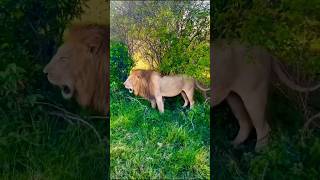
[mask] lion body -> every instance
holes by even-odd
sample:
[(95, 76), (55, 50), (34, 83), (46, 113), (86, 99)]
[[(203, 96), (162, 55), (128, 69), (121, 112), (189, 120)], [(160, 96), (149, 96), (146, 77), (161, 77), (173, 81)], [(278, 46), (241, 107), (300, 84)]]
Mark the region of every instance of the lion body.
[(193, 78), (183, 75), (166, 76), (162, 76), (157, 72), (149, 70), (134, 70), (127, 79), (124, 83), (125, 87), (130, 90), (133, 90), (134, 94), (141, 96), (150, 101), (153, 108), (158, 107), (159, 112), (164, 112), (163, 97), (173, 97), (181, 94), (184, 100), (184, 104), (183, 107), (186, 107), (189, 103), (191, 109), (194, 104), (193, 98), (195, 87), (199, 86)]
[(240, 127), (238, 133), (238, 134), (232, 142), (235, 146), (240, 144), (246, 140), (253, 128), (255, 128), (257, 135), (257, 139), (256, 150), (258, 150), (268, 143), (268, 135), (270, 128), (265, 116), (269, 84), (271, 80), (271, 72), (274, 72), (278, 75), (279, 79), (292, 89), (300, 91), (308, 91), (317, 89), (320, 86), (316, 86), (312, 88), (305, 88), (298, 85), (288, 79), (279, 66), (278, 62), (265, 50), (259, 47), (254, 47), (235, 41), (229, 42), (222, 40), (214, 42), (212, 49), (214, 54), (212, 75), (213, 79), (211, 92), (212, 96), (211, 101), (212, 106), (216, 106), (226, 99), (232, 111), (237, 119)]
[(71, 28), (67, 37), (63, 44), (59, 47), (57, 52), (43, 70), (47, 77), (50, 83), (59, 87), (64, 98), (67, 99), (74, 97), (81, 106), (86, 107), (90, 107), (100, 112), (108, 113), (108, 109), (106, 105), (109, 103), (109, 98), (107, 95), (109, 90), (108, 85), (108, 79), (106, 76), (106, 71), (108, 68), (108, 63), (105, 62), (109, 52), (107, 51), (108, 41), (108, 35), (106, 26), (94, 25), (80, 25), (71, 27)]

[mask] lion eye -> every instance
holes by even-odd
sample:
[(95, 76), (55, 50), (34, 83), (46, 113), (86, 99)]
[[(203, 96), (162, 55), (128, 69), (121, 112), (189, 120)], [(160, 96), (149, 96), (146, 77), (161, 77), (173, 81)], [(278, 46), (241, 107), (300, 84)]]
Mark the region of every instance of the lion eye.
[(60, 60), (63, 61), (67, 61), (69, 59), (66, 57), (60, 57)]

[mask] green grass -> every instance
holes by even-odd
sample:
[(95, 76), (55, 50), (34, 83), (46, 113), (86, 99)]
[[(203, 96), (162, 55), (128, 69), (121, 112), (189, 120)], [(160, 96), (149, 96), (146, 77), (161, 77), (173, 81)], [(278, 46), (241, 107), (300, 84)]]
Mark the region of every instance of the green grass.
[(164, 178), (168, 179), (179, 178), (184, 178), (209, 179), (210, 170), (209, 159), (210, 134), (209, 123), (209, 105), (200, 100), (196, 102), (195, 108), (191, 109), (182, 109), (183, 103), (180, 97), (165, 99), (165, 110), (164, 114), (160, 114), (156, 109), (152, 109), (150, 103), (142, 98), (134, 97), (127, 92), (119, 91), (111, 91), (111, 122), (110, 126), (111, 132), (111, 148), (110, 152), (111, 156), (111, 178), (118, 179), (137, 179)]
[(226, 104), (219, 107), (214, 110), (215, 116), (215, 127), (213, 132), (214, 156), (214, 176), (218, 179), (305, 179), (318, 179), (320, 174), (320, 131), (317, 129), (306, 131), (302, 131), (303, 123), (303, 117), (300, 110), (292, 102), (280, 95), (275, 93), (271, 97), (269, 105), (269, 121), (272, 127), (271, 140), (270, 144), (262, 152), (254, 153), (255, 137), (255, 133), (252, 133), (248, 140), (242, 145), (236, 149), (231, 146), (230, 141), (236, 136), (238, 128), (237, 121)]
[(88, 120), (89, 123), (96, 128), (102, 139), (100, 142), (92, 130), (82, 123), (77, 122), (69, 123), (61, 118), (49, 115), (49, 112), (56, 110), (42, 105), (16, 102), (11, 102), (13, 105), (11, 109), (5, 106), (0, 107), (1, 126), (0, 131), (0, 179), (87, 179), (105, 179), (107, 175), (106, 172), (106, 128), (105, 123), (101, 120)]

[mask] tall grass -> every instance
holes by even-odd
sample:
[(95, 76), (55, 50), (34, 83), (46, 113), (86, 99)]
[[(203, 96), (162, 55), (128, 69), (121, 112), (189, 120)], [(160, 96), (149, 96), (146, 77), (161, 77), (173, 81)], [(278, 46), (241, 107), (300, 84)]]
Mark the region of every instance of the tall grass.
[(238, 128), (237, 121), (226, 104), (222, 105), (214, 110), (213, 151), (215, 152), (213, 161), (214, 171), (214, 176), (218, 179), (306, 179), (318, 179), (320, 174), (320, 130), (315, 130), (303, 131), (303, 118), (301, 110), (291, 101), (276, 93), (274, 93), (270, 98), (268, 115), (272, 129), (270, 143), (262, 152), (254, 153), (255, 137), (254, 131), (244, 144), (237, 148), (231, 146), (230, 141), (236, 136)]
[(150, 103), (142, 98), (134, 97), (128, 93), (122, 90), (113, 90), (111, 93), (111, 102), (110, 106), (111, 110), (111, 152), (111, 178), (120, 179), (139, 179), (162, 178), (170, 179), (179, 178), (183, 178), (208, 179), (210, 174), (209, 155), (209, 131), (209, 105), (200, 100), (196, 102), (195, 106), (192, 110), (182, 108), (183, 103), (180, 97), (165, 99), (165, 112), (161, 115), (157, 109), (152, 109)]
[[(90, 128), (81, 121), (73, 120), (67, 120), (62, 116), (53, 116), (52, 113), (62, 113), (62, 111), (43, 104), (56, 104), (78, 114), (85, 115), (89, 113), (82, 110), (73, 102), (64, 102), (59, 92), (52, 90), (47, 92), (42, 89), (38, 89), (36, 85), (30, 86), (26, 90), (23, 84), (25, 77), (24, 70), (12, 64), (7, 66), (6, 71), (0, 71), (0, 119), (1, 123), (0, 130), (0, 179), (101, 179), (106, 179), (106, 129), (105, 120), (85, 120), (93, 126)], [(93, 130), (94, 127), (102, 140), (99, 140)]]

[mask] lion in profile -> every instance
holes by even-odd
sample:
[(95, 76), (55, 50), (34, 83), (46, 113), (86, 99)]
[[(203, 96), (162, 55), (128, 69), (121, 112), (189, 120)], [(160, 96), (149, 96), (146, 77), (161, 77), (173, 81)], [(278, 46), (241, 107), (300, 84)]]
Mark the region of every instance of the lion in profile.
[(238, 134), (232, 142), (233, 145), (236, 146), (244, 142), (248, 137), (252, 129), (256, 129), (257, 141), (255, 149), (258, 151), (267, 144), (270, 127), (265, 117), (269, 85), (273, 74), (276, 74), (281, 81), (290, 88), (302, 92), (306, 92), (315, 90), (319, 88), (320, 84), (312, 87), (302, 87), (290, 80), (284, 72), (281, 67), (278, 60), (263, 48), (256, 46), (250, 46), (247, 44), (237, 41), (218, 40), (212, 44), (211, 51), (214, 54), (213, 59), (213, 69), (211, 70), (213, 81), (211, 89), (211, 105), (215, 106), (226, 100), (238, 121), (239, 127)]
[(109, 90), (108, 86), (109, 84), (106, 71), (108, 68), (107, 58), (110, 54), (107, 50), (108, 44), (108, 36), (107, 27), (100, 25), (76, 25), (71, 27), (67, 36), (63, 44), (58, 49), (56, 53), (51, 60), (45, 67), (43, 71), (47, 76), (49, 82), (54, 85), (60, 88), (63, 98), (68, 99), (74, 97), (79, 104), (84, 107), (90, 107), (97, 111), (107, 113), (108, 111), (106, 104), (109, 104), (109, 97), (105, 95), (108, 94)]
[(158, 72), (150, 70), (133, 70), (127, 79), (124, 83), (125, 88), (131, 93), (133, 92), (136, 96), (140, 96), (150, 101), (153, 108), (157, 106), (159, 111), (162, 113), (164, 112), (164, 108), (163, 97), (173, 97), (181, 94), (184, 100), (184, 104), (183, 107), (186, 107), (189, 103), (191, 109), (194, 105), (194, 101), (193, 97), (195, 88), (199, 88), (201, 91), (206, 91), (210, 90), (201, 86), (197, 81), (192, 78), (185, 75), (161, 76)]

